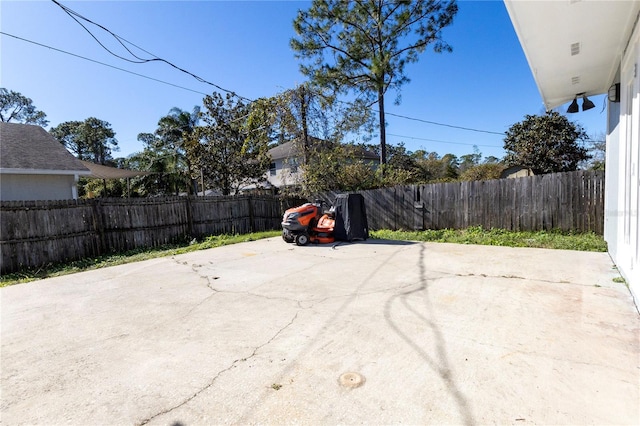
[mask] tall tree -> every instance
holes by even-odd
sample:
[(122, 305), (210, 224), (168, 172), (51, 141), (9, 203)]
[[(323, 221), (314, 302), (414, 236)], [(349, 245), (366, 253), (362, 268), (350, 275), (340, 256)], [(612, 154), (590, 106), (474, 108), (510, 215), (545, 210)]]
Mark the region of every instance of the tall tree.
[(185, 111), (175, 107), (170, 110), (168, 115), (160, 119), (158, 123), (158, 127), (155, 133), (158, 136), (162, 151), (167, 155), (173, 154), (173, 165), (167, 165), (177, 173), (181, 174), (183, 179), (190, 182), (189, 189), (195, 193), (196, 186), (195, 181), (192, 177), (195, 173), (194, 169), (188, 156), (186, 155), (185, 146), (190, 139), (193, 139), (195, 130), (199, 122), (200, 110), (200, 106), (195, 106), (191, 112)]
[(38, 111), (34, 105), (32, 100), (15, 91), (11, 91), (5, 88), (0, 88), (0, 121), (5, 122), (15, 122), (27, 124), (35, 124), (45, 127), (49, 123), (44, 112)]
[(168, 114), (160, 119), (158, 123), (158, 127), (155, 133), (164, 140), (166, 145), (176, 151), (181, 151), (185, 141), (189, 139), (199, 122), (200, 106), (195, 106), (191, 112), (185, 111), (175, 107), (170, 110)]
[[(333, 150), (335, 144), (339, 144), (346, 138), (357, 137), (362, 126), (371, 127), (370, 113), (369, 109), (335, 101), (335, 97), (318, 91), (310, 87), (309, 83), (305, 83), (284, 91), (272, 97), (259, 99), (251, 104), (251, 110), (247, 123), (256, 123), (260, 126), (266, 126), (269, 141), (277, 144), (290, 143), (294, 145), (290, 155), (286, 160), (293, 167), (286, 169), (291, 182), (296, 182), (294, 191), (304, 187), (309, 187), (307, 180), (312, 180), (320, 174), (314, 172), (322, 167), (321, 160), (328, 157), (319, 155), (318, 150)], [(313, 172), (310, 173), (298, 173), (298, 166)]]
[(323, 98), (310, 90), (308, 84), (303, 84), (282, 92), (271, 98), (258, 100), (252, 109), (251, 113), (254, 118), (260, 114), (270, 125), (269, 138), (279, 144), (294, 141), (300, 145), (299, 149), (302, 154), (302, 164), (306, 163), (308, 159), (308, 151), (310, 147), (312, 137), (321, 137), (321, 133), (328, 133), (328, 112), (332, 105), (332, 99)]
[(325, 142), (321, 144), (315, 144), (309, 151), (310, 162), (303, 166), (303, 179), (301, 183), (301, 195), (309, 197), (324, 191), (353, 191), (373, 188), (378, 186), (375, 168), (370, 161), (363, 158), (363, 146), (351, 144)]
[(214, 93), (210, 96), (206, 96), (203, 102), (205, 108), (200, 117), (204, 125), (196, 127), (193, 138), (185, 146), (187, 155), (194, 166), (202, 175), (209, 187), (217, 188), (225, 195), (236, 193), (243, 187), (260, 181), (269, 167), (270, 159), (268, 155), (268, 127), (258, 120), (249, 120), (251, 107), (229, 94), (223, 98), (219, 93)]
[(152, 173), (132, 178), (130, 183), (133, 194), (142, 196), (177, 195), (182, 191), (188, 191), (189, 187), (189, 180), (185, 178), (185, 172), (176, 161), (175, 153), (171, 150), (167, 148), (163, 141), (156, 134), (148, 133), (142, 133), (138, 135), (138, 141), (142, 142), (144, 147), (142, 151), (133, 154), (125, 160), (124, 168), (147, 171)]
[(418, 150), (411, 155), (415, 158), (420, 172), (419, 174), (421, 182), (444, 182), (453, 181), (458, 178), (458, 174), (459, 162), (457, 157), (450, 153), (446, 154), (441, 157), (437, 152), (427, 152), (423, 150)]
[(50, 130), (50, 133), (57, 139), (79, 159), (94, 162), (98, 164), (107, 164), (112, 158), (112, 151), (118, 151), (119, 149), (117, 140), (115, 138), (115, 133), (108, 122), (98, 119), (94, 117), (90, 117), (83, 121), (70, 121), (62, 123)]
[(355, 92), (357, 97), (378, 102), (380, 134), (380, 159), (382, 164), (386, 163), (385, 105), (384, 98), (389, 88), (397, 90), (410, 79), (405, 75), (405, 64), (416, 62), (419, 55), (431, 44), (436, 52), (451, 51), (451, 47), (442, 39), (441, 31), (452, 22), (457, 10), (456, 0), (443, 1), (429, 0), (356, 0), (352, 1), (336, 0), (314, 0), (309, 10), (299, 11), (293, 25), (298, 37), (291, 40), (291, 45), (299, 59), (312, 61), (309, 65), (301, 65), (301, 72), (310, 77), (313, 83), (321, 87), (330, 87), (337, 92)]
[(466, 154), (461, 156), (459, 164), (459, 170), (458, 170), (460, 174), (464, 173), (466, 170), (471, 168), (480, 164), (482, 157), (481, 153), (476, 145), (473, 145), (473, 154)]
[(526, 115), (524, 120), (511, 126), (507, 131), (504, 141), (504, 148), (507, 153), (504, 161), (508, 166), (519, 165), (527, 167), (541, 173), (575, 171), (580, 163), (590, 158), (587, 149), (578, 144), (587, 140), (588, 136), (582, 127), (571, 122), (564, 116), (552, 110), (543, 115)]
[(262, 116), (270, 126), (270, 139), (278, 144), (298, 140), (304, 141), (307, 147), (311, 146), (313, 137), (327, 141), (340, 142), (350, 134), (356, 134), (362, 127), (371, 125), (370, 111), (361, 104), (353, 105), (337, 102), (335, 97), (319, 91), (308, 83), (304, 83), (292, 89), (288, 89), (270, 98), (257, 100), (252, 107), (252, 114)]
[(386, 165), (380, 167), (381, 186), (387, 186), (411, 184), (420, 183), (423, 179), (422, 173), (417, 161), (413, 153), (407, 150), (403, 142), (396, 145), (388, 144), (388, 161)]
[(459, 180), (464, 181), (480, 180), (484, 180), (499, 179), (505, 167), (503, 164), (496, 162), (489, 162), (491, 163), (484, 162), (486, 163), (477, 164), (470, 167), (464, 170), (459, 176)]

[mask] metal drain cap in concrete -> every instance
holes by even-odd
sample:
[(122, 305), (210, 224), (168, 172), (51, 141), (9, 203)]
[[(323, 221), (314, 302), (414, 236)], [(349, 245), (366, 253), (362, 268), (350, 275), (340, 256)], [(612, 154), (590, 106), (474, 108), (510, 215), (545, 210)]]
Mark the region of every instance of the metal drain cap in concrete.
[(352, 388), (356, 388), (361, 386), (365, 383), (365, 378), (361, 374), (353, 372), (348, 372), (343, 374), (339, 378), (339, 382), (343, 387)]

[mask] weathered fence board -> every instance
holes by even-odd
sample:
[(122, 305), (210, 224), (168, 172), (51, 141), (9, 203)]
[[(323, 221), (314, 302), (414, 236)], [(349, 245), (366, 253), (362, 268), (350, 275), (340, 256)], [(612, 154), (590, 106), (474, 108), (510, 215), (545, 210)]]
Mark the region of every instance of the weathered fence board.
[[(144, 247), (153, 247), (195, 237), (220, 234), (245, 233), (279, 228), (283, 211), (306, 201), (300, 198), (260, 196), (235, 197), (175, 197), (140, 199), (110, 199), (37, 202), (0, 202), (0, 273), (7, 273), (27, 267), (33, 267)], [(509, 179), (400, 186), (359, 192), (364, 196), (370, 229), (457, 229), (475, 226), (513, 230), (558, 230), (603, 233), (604, 219), (604, 172), (579, 171)], [(336, 193), (326, 193), (317, 197), (331, 203), (335, 200)]]
[[(499, 228), (517, 231), (524, 230), (548, 230), (557, 229), (567, 231), (603, 233), (604, 219), (604, 173), (597, 171), (576, 171), (510, 179), (440, 183), (359, 191), (364, 197), (370, 229), (460, 229), (472, 226), (480, 226), (487, 229)], [(327, 193), (319, 197), (331, 203), (335, 198), (336, 193)]]
[(260, 231), (279, 228), (284, 210), (305, 201), (300, 198), (260, 196), (239, 197), (171, 197), (140, 199), (101, 199), (89, 200), (0, 202), (0, 273), (7, 273), (30, 267), (38, 267), (48, 264), (68, 261), (139, 248), (155, 247), (183, 240), (211, 235)]

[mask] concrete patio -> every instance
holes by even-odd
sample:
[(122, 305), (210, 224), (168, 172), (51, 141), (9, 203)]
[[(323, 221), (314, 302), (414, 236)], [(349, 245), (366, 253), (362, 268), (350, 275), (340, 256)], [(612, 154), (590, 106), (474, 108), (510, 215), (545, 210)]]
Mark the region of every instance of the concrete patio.
[(640, 319), (626, 285), (612, 281), (618, 274), (607, 254), (598, 253), (371, 240), (364, 243), (299, 247), (275, 238), (49, 279), (1, 289), (1, 424), (143, 425), (257, 424), (640, 424)]

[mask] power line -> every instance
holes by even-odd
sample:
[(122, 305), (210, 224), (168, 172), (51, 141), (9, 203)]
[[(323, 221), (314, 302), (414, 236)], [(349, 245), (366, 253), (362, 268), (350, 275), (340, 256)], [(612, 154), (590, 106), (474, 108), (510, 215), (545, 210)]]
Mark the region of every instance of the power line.
[[(137, 76), (177, 88), (206, 96), (210, 95), (209, 94), (155, 78), (138, 73), (96, 60), (51, 46), (21, 37), (1, 31), (0, 34), (25, 42), (49, 49), (58, 52), (81, 59)], [(395, 134), (386, 132), (388, 136), (400, 137), (409, 139), (458, 145), (479, 146), (497, 148), (497, 146), (492, 145), (474, 144), (446, 141), (402, 135)], [(429, 123), (443, 126), (459, 128), (458, 126), (454, 126), (441, 123), (437, 123), (410, 117), (400, 116), (400, 117)], [(338, 101), (345, 104), (354, 105), (345, 101)], [(482, 131), (488, 133), (503, 134), (495, 132)], [(232, 120), (236, 121), (247, 116)], [(385, 113), (389, 115), (397, 115), (390, 113)]]
[[(51, 0), (64, 11), (90, 35), (101, 47), (114, 56), (120, 59), (133, 63), (143, 63), (151, 61), (140, 58), (128, 49), (127, 47), (116, 34), (112, 32), (105, 27), (94, 22), (86, 18), (78, 13), (54, 0)], [(78, 18), (97, 26), (111, 34), (130, 54), (138, 59), (137, 61), (132, 60), (116, 54), (105, 46), (87, 27), (78, 20)]]
[[(226, 89), (199, 76), (185, 69), (180, 67), (169, 61), (159, 57), (147, 51), (119, 36), (107, 28), (87, 18), (54, 0), (51, 1), (58, 6), (91, 35), (92, 38), (105, 50), (112, 55), (118, 58), (129, 62), (138, 64), (157, 61), (162, 62), (194, 78), (198, 81), (212, 86), (219, 90), (250, 102), (254, 101), (243, 96), (239, 95), (234, 91)], [(136, 60), (132, 60), (119, 55), (113, 52), (101, 43), (95, 35), (84, 25), (76, 18), (81, 19), (102, 29), (115, 38)], [(153, 57), (150, 59), (144, 59), (139, 57), (129, 50), (123, 42), (128, 43), (145, 52)]]
[(446, 141), (433, 139), (424, 138), (402, 135), (387, 133), (388, 136), (392, 136), (409, 139), (441, 143), (457, 145), (474, 146), (478, 146), (494, 148), (501, 148), (501, 147), (494, 145), (478, 144), (466, 143)]
[(476, 132), (483, 133), (499, 135), (503, 136), (506, 134), (503, 132), (497, 132), (466, 127), (459, 126), (442, 123), (421, 119), (388, 112), (385, 112), (385, 115), (387, 115), (405, 119), (415, 121), (421, 122), (434, 125), (441, 126), (463, 130)]
[[(454, 125), (432, 121), (393, 113), (386, 111), (384, 111), (385, 116), (391, 116), (404, 119), (421, 122), (423, 123), (440, 126), (457, 129), (476, 132), (482, 133), (493, 134), (503, 136), (505, 135), (505, 132), (498, 132), (473, 128)], [(338, 102), (352, 106), (355, 104), (345, 101), (337, 100)], [(380, 111), (376, 109), (372, 108), (372, 106), (367, 106), (372, 112), (379, 113)], [(318, 92), (313, 92), (317, 95), (323, 95)]]
[(206, 93), (191, 89), (162, 80), (158, 79), (134, 72), (121, 68), (102, 62), (80, 55), (34, 41), (1, 31), (0, 34), (4, 35), (26, 42), (42, 47), (46, 48), (91, 62), (108, 67), (131, 74), (144, 78), (168, 85), (192, 92), (204, 95), (209, 95)]
[[(46, 48), (78, 58), (101, 65), (121, 71), (147, 79), (181, 89), (206, 96), (209, 96), (209, 94), (192, 89), (165, 81), (134, 72), (121, 68), (83, 56), (31, 40), (20, 37), (15, 35), (0, 31), (0, 34), (4, 35), (29, 43)], [(245, 115), (231, 120), (230, 123), (236, 122), (248, 117), (250, 114)], [(256, 101), (250, 101), (251, 104)]]
[[(201, 82), (212, 86), (222, 91), (252, 103), (255, 101), (240, 95), (234, 91), (226, 89), (216, 84), (202, 78), (176, 65), (169, 61), (157, 56), (118, 35), (104, 26), (93, 21), (66, 6), (63, 5), (56, 0), (51, 1), (59, 7), (73, 19), (104, 49), (112, 55), (120, 59), (133, 63), (144, 63), (156, 61), (162, 62), (178, 70), (191, 76)], [(124, 57), (113, 52), (104, 45), (79, 19), (96, 26), (105, 31), (113, 37), (137, 60), (133, 60)], [(448, 124), (393, 113), (385, 111), (385, 115), (424, 123), (439, 126), (481, 133), (504, 135), (504, 132), (498, 132)], [(125, 44), (125, 42), (152, 56), (152, 59), (145, 59), (138, 56), (131, 51)], [(374, 112), (379, 112), (372, 108), (370, 109)]]
[[(172, 67), (195, 78), (196, 80), (214, 87), (221, 91), (225, 92), (244, 100), (253, 104), (254, 100), (239, 95), (234, 91), (226, 89), (216, 84), (202, 78), (172, 63), (153, 54), (118, 35), (107, 28), (87, 18), (55, 0), (51, 1), (58, 6), (83, 28), (102, 48), (112, 55), (122, 60), (137, 64), (158, 61), (163, 62)], [(82, 20), (96, 26), (105, 31), (117, 40), (136, 60), (129, 59), (115, 53), (106, 47), (80, 20)], [(433, 125), (441, 126), (468, 131), (491, 134), (504, 135), (503, 133), (454, 125), (443, 123), (387, 112), (385, 112), (386, 115)], [(157, 81), (197, 93), (203, 93), (149, 77), (97, 61), (48, 46), (5, 33), (1, 33), (36, 44), (97, 63), (117, 69), (146, 78)], [(125, 42), (152, 56), (152, 59), (145, 59), (138, 56), (131, 51), (125, 44)], [(350, 105), (354, 104), (343, 101), (339, 101)], [(380, 112), (372, 108), (370, 109), (374, 112)]]

